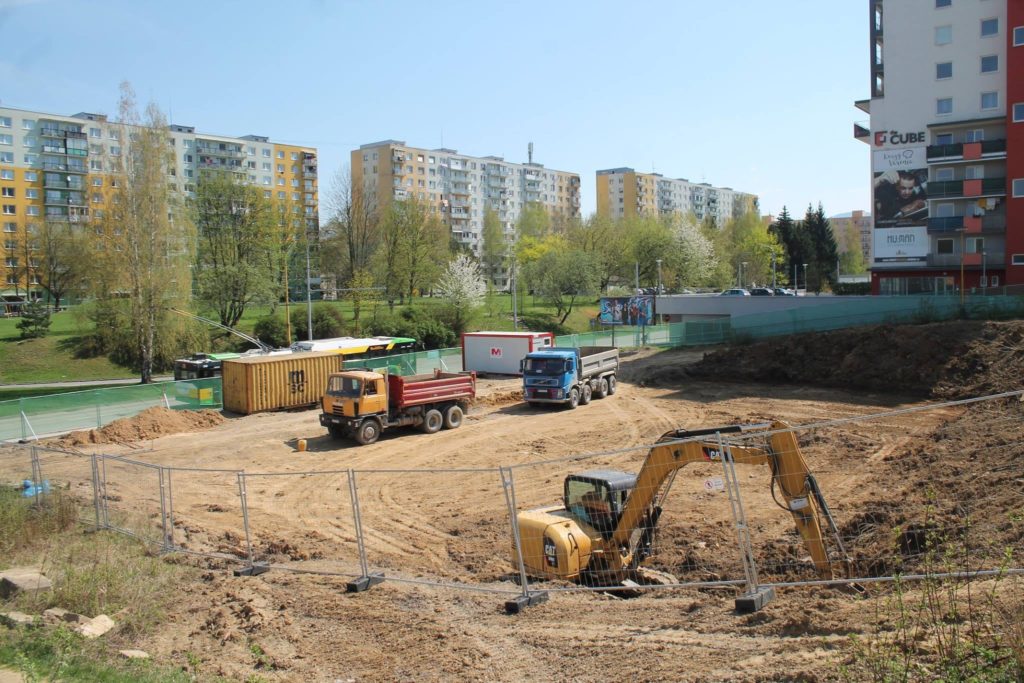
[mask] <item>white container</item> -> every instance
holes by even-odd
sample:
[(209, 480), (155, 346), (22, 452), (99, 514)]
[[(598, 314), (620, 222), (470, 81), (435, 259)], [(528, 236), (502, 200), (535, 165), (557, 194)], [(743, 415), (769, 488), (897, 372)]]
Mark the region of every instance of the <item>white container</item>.
[(497, 374), (520, 375), (520, 362), (529, 352), (554, 346), (554, 334), (547, 332), (482, 332), (463, 333), (462, 338), (462, 354), (463, 370)]

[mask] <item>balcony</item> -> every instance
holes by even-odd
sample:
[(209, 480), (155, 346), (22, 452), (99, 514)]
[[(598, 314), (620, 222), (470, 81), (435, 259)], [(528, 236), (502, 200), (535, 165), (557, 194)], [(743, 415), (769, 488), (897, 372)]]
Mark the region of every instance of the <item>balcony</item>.
[(53, 161), (43, 161), (42, 166), (43, 169), (49, 171), (58, 171), (71, 173), (86, 174), (89, 172), (86, 167)]
[(995, 158), (1006, 157), (1006, 139), (996, 139), (972, 143), (961, 143), (941, 145), (931, 145), (927, 147), (926, 156), (929, 161), (941, 159), (945, 161), (966, 159), (970, 160), (984, 158)]
[(226, 146), (222, 147), (215, 145), (202, 144), (198, 142), (195, 145), (195, 150), (197, 154), (203, 154), (222, 157), (239, 158), (246, 156), (244, 150), (240, 148), (235, 148)]
[(1006, 178), (987, 178), (983, 179), (974, 179), (950, 181), (932, 181), (928, 183), (927, 192), (929, 199), (944, 198), (972, 197), (1002, 195), (1006, 195)]
[(853, 122), (853, 138), (866, 142), (870, 144), (870, 139), (871, 133), (869, 128), (862, 124), (862, 122)]
[[(1005, 263), (1005, 252), (970, 253), (963, 253), (963, 267), (978, 271), (984, 267), (991, 268), (1003, 267)], [(929, 267), (952, 268), (961, 268), (961, 254), (933, 254), (928, 254), (927, 263)]]
[(43, 125), (39, 127), (39, 132), (41, 136), (46, 137), (64, 139), (68, 138), (79, 139), (86, 139), (86, 134), (81, 132), (71, 130), (67, 130), (54, 126)]
[(49, 197), (44, 199), (44, 204), (48, 206), (85, 206), (86, 202), (83, 198), (62, 197), (56, 198)]
[(957, 233), (964, 229), (965, 234), (994, 233), (1006, 232), (1006, 218), (1005, 214), (1000, 214), (981, 216), (965, 216), (933, 217), (928, 219), (928, 233)]
[(46, 189), (57, 189), (78, 191), (81, 192), (86, 190), (86, 187), (84, 183), (73, 183), (62, 180), (47, 179), (44, 175), (43, 186)]
[(318, 168), (316, 164), (303, 164), (303, 171), (304, 175), (309, 176), (317, 176), (317, 168)]

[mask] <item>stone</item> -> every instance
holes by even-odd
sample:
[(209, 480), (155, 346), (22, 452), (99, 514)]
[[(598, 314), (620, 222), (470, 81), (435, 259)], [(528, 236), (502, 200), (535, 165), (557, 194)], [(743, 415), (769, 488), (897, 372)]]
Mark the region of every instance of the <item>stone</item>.
[(116, 624), (109, 616), (101, 614), (90, 620), (78, 624), (73, 628), (76, 632), (89, 639), (95, 639), (105, 634), (114, 628)]
[(42, 616), (44, 621), (51, 624), (68, 623), (77, 624), (89, 621), (89, 618), (82, 615), (57, 607), (45, 610)]
[(128, 659), (147, 659), (151, 656), (146, 652), (141, 650), (131, 649), (121, 650), (120, 649), (119, 653), (123, 658)]
[(12, 611), (13, 612), (0, 613), (0, 623), (12, 628), (23, 626), (30, 627), (35, 625), (35, 618), (31, 615), (25, 614), (20, 612)]
[(35, 568), (13, 568), (0, 573), (0, 598), (9, 598), (20, 593), (36, 593), (52, 589), (52, 582)]

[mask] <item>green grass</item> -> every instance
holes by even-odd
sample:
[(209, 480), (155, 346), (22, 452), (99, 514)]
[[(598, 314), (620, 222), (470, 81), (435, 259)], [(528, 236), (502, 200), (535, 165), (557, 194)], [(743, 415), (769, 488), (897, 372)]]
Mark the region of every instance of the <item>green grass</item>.
[(91, 507), (58, 490), (45, 498), (40, 506), (9, 488), (0, 488), (0, 569), (15, 566), (38, 566), (54, 583), (54, 590), (34, 595), (20, 595), (0, 605), (3, 611), (14, 610), (36, 615), (50, 607), (61, 607), (91, 617), (102, 613), (113, 616), (119, 627), (102, 639), (90, 642), (64, 628), (0, 629), (0, 664), (22, 671), (28, 680), (101, 681), (116, 683), (134, 681), (172, 682), (191, 680), (183, 671), (161, 667), (151, 662), (123, 662), (117, 659), (116, 650), (130, 647), (134, 638), (155, 628), (162, 620), (166, 609), (180, 585), (188, 581), (191, 569), (165, 562), (148, 554), (136, 540), (109, 532), (87, 534), (79, 523), (80, 513), (88, 517)]
[(53, 395), (54, 394), (65, 394), (71, 391), (95, 390), (99, 389), (125, 387), (125, 384), (98, 384), (82, 388), (56, 387), (32, 387), (30, 384), (28, 387), (14, 386), (0, 386), (0, 402), (19, 399)]
[(49, 336), (40, 339), (22, 340), (17, 326), (18, 318), (0, 318), (0, 384), (32, 383), (130, 378), (137, 375), (129, 369), (115, 364), (105, 357), (80, 359), (74, 357), (74, 338), (90, 331), (90, 326), (76, 318), (73, 312), (66, 311), (53, 315)]

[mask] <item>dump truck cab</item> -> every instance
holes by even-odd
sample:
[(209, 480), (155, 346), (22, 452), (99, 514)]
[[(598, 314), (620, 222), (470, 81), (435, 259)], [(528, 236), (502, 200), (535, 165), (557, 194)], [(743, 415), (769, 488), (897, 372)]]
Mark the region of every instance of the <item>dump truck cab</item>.
[(353, 418), (363, 417), (387, 412), (388, 396), (386, 377), (380, 373), (369, 371), (347, 371), (332, 374), (329, 378), (322, 406), (324, 413)]

